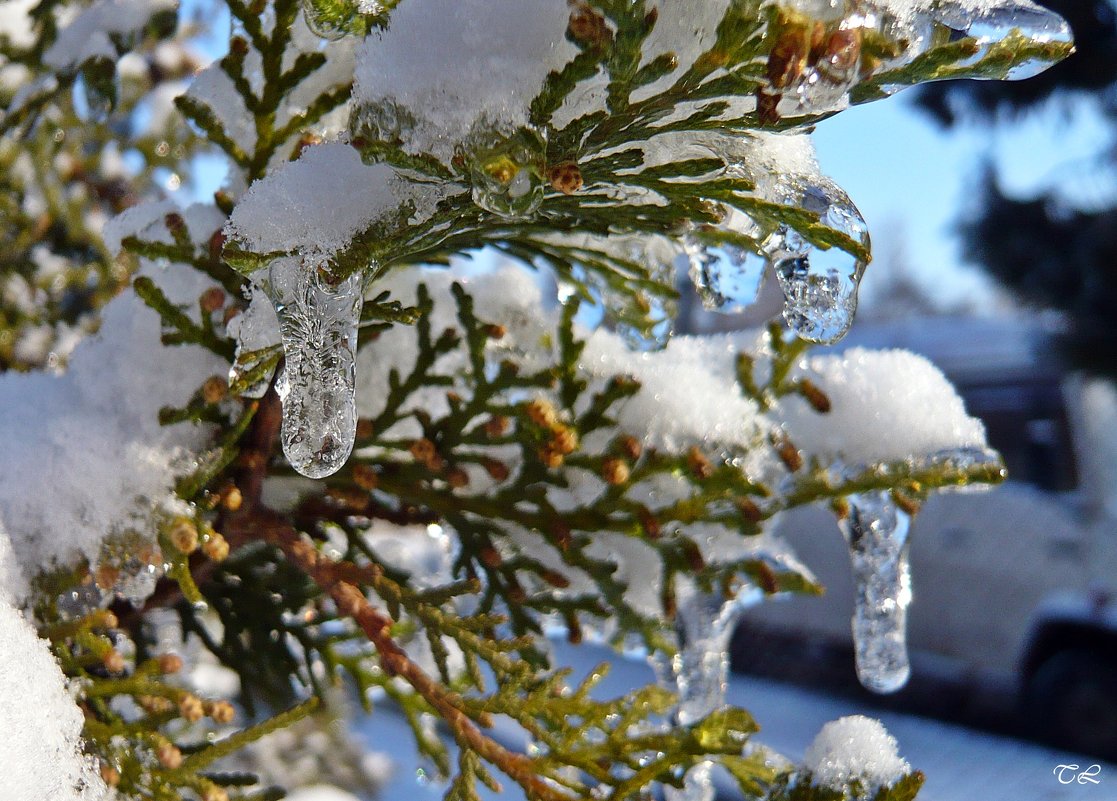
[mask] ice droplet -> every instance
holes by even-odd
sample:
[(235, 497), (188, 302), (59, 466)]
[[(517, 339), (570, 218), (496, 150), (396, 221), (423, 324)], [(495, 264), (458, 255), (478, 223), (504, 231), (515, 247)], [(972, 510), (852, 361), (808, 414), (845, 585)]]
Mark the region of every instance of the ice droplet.
[[(706, 309), (724, 313), (738, 313), (756, 302), (768, 265), (768, 257), (743, 245), (725, 241), (719, 244), (702, 244), (698, 235), (692, 234), (687, 237), (686, 247), (691, 280)], [(758, 225), (745, 214), (735, 209), (728, 209), (726, 219), (719, 228), (727, 234), (750, 238), (759, 244), (766, 238)]]
[[(857, 306), (857, 294), (866, 264), (855, 256), (835, 246), (825, 248), (814, 245), (794, 229), (785, 227), (765, 244), (785, 296), (784, 318), (801, 339), (823, 344), (832, 344), (844, 336), (852, 324)], [(868, 228), (861, 214), (842, 190), (828, 181), (805, 185), (796, 203), (800, 208), (819, 214), (820, 222), (866, 248), (870, 247)]]
[[(319, 8), (315, 0), (302, 0), (302, 8), (307, 26), (315, 35), (328, 40), (335, 41), (344, 37), (348, 31), (343, 24), (331, 18), (328, 10)], [(336, 15), (339, 9), (332, 9)], [(340, 10), (342, 14), (347, 12)]]
[(777, 99), (778, 118), (821, 113), (838, 109), (846, 104), (849, 91), (858, 80), (861, 63), (862, 29), (876, 23), (876, 16), (861, 14), (851, 2), (797, 2), (793, 1), (780, 8), (772, 23), (773, 45), (766, 64), (766, 75), (770, 98)]
[(525, 219), (537, 211), (543, 200), (544, 186), (542, 177), (546, 146), (542, 133), (533, 129), (524, 127), (510, 133), (501, 132), (482, 120), (458, 152), (467, 166), (474, 202), (480, 207), (505, 219)]
[(112, 592), (107, 592), (98, 585), (91, 576), (87, 575), (79, 585), (62, 593), (56, 597), (56, 609), (60, 617), (64, 620), (73, 620), (89, 614), (95, 610), (107, 606), (113, 597)]
[(93, 574), (96, 584), (102, 591), (122, 596), (138, 609), (153, 592), (157, 582), (164, 572), (163, 556), (158, 545), (133, 529), (112, 535), (104, 541)]
[(412, 135), (416, 124), (415, 115), (392, 98), (382, 98), (373, 103), (362, 103), (354, 107), (350, 115), (349, 128), (351, 143), (360, 150), (364, 163), (369, 164), (377, 163), (383, 159), (383, 153), (377, 148), (368, 149), (365, 145), (382, 142), (394, 143), (407, 141)]
[(344, 464), (352, 449), (356, 431), (355, 366), (357, 331), (363, 299), (362, 277), (356, 273), (331, 287), (316, 269), (306, 267), (298, 257), (286, 257), (273, 262), (269, 273), (271, 297), (279, 320), (286, 363), (276, 385), (283, 406), (282, 443), (285, 456), (298, 473), (311, 478), (322, 478), (335, 472)]
[[(630, 297), (626, 293), (613, 291), (603, 281), (602, 286), (603, 303), (615, 321), (615, 329), (630, 349), (641, 351), (657, 351), (665, 348), (672, 335), (678, 311), (675, 298), (643, 290)], [(674, 288), (677, 273), (676, 263), (685, 253), (683, 245), (669, 237), (659, 236), (615, 235), (609, 238), (621, 249), (624, 256), (642, 267), (650, 279), (661, 286)], [(634, 319), (626, 320), (625, 307), (636, 313)]]
[[(991, 48), (1014, 35), (1037, 44), (1072, 42), (1073, 37), (1069, 26), (1063, 18), (1051, 11), (1027, 0), (997, 4), (975, 10), (967, 9), (967, 3), (955, 1), (937, 4), (931, 14), (934, 20), (957, 34), (974, 38), (980, 47), (978, 52), (968, 63), (976, 63), (985, 57)], [(1052, 62), (1037, 57), (1014, 66), (1005, 76), (1010, 80), (1020, 80), (1033, 77), (1048, 68)]]
[(906, 641), (907, 610), (912, 596), (908, 556), (910, 517), (893, 502), (889, 491), (883, 490), (849, 496), (850, 512), (840, 523), (850, 551), (855, 591), (855, 604), (852, 627), (858, 678), (867, 689), (879, 693), (892, 693), (903, 687), (910, 675)]

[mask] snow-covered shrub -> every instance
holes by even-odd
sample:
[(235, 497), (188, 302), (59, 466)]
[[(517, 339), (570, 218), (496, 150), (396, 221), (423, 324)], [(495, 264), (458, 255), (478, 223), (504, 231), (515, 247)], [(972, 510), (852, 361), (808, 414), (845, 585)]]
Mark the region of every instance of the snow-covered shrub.
[[(422, 751), (462, 801), (502, 778), (536, 800), (645, 797), (658, 782), (671, 798), (708, 799), (711, 765), (722, 764), (753, 798), (818, 789), (749, 741), (756, 722), (724, 704), (725, 640), (738, 611), (767, 595), (818, 591), (809, 572), (767, 529), (784, 509), (829, 502), (849, 543), (860, 596), (854, 623), (861, 679), (885, 692), (906, 680), (907, 522), (929, 491), (1001, 479), (1002, 466), (946, 380), (927, 362), (902, 352), (809, 357), (810, 343), (836, 341), (850, 327), (870, 249), (868, 229), (850, 198), (819, 170), (806, 131), (826, 116), (919, 82), (953, 77), (1022, 78), (1070, 51), (1066, 24), (1026, 0), (584, 0), (227, 1), (233, 24), (225, 55), (202, 69), (189, 43), (198, 31), (161, 2), (97, 0), (89, 5), (15, 2), (0, 9), (0, 157), (10, 189), (0, 210), (13, 244), (0, 263), (0, 370), (47, 364), (51, 372), (0, 374), (4, 468), (0, 491), (0, 622), (10, 630), (0, 679), (28, 680), (27, 704), (6, 704), (0, 761), (21, 781), (20, 798), (260, 798), (255, 777), (222, 771), (232, 754), (310, 714), (338, 678), (349, 677), (361, 700), (388, 699), (403, 712)], [(921, 781), (897, 756), (884, 768), (868, 753), (890, 742), (872, 726), (845, 724), (823, 736), (806, 768), (832, 794), (868, 787), (909, 799)], [(748, 305), (767, 273), (781, 283), (786, 326), (709, 339), (668, 336), (680, 265), (713, 309)], [(666, 683), (605, 700), (592, 693), (605, 668), (577, 678), (552, 660), (545, 630), (645, 649)], [(162, 196), (219, 152), (229, 173), (213, 200), (184, 207)], [(491, 733), (500, 718), (529, 742), (520, 752)], [(463, 264), (468, 255), (510, 263), (485, 273)], [(597, 304), (606, 322), (588, 328), (577, 311)], [(215, 661), (238, 674), (238, 687), (215, 681)], [(831, 744), (848, 734), (860, 744), (839, 760)], [(543, 292), (526, 267), (554, 280), (558, 292)], [(435, 720), (458, 750), (456, 767)]]

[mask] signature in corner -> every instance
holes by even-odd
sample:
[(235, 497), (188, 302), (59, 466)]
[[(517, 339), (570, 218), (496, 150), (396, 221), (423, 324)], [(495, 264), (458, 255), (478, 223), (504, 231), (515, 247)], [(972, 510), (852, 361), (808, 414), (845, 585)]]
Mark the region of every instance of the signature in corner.
[(1101, 774), (1101, 766), (1097, 764), (1092, 765), (1085, 769), (1076, 764), (1060, 764), (1055, 767), (1053, 772), (1058, 782), (1064, 785), (1071, 784), (1076, 782), (1081, 785), (1088, 784), (1100, 784), (1100, 779), (1096, 778)]

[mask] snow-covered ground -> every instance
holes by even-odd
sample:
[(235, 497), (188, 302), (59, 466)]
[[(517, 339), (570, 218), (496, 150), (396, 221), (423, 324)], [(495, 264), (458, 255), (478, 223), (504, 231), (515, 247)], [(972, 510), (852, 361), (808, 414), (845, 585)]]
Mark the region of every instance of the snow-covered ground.
[[(763, 679), (732, 676), (729, 691), (729, 702), (750, 709), (761, 726), (759, 741), (798, 761), (823, 724), (846, 715), (863, 714), (880, 719), (899, 743), (901, 755), (928, 776), (919, 801), (1111, 801), (1117, 798), (1117, 765), (909, 715), (872, 710), (851, 699), (841, 699)], [(410, 734), (402, 720), (385, 708), (360, 724), (359, 732), (369, 748), (390, 753), (396, 767), (380, 801), (433, 801), (441, 798), (446, 788), (425, 778), (430, 768), (419, 763), (410, 747)], [(615, 666), (598, 690), (605, 695), (617, 695), (636, 685), (653, 680), (651, 670), (639, 662), (612, 656), (608, 651), (592, 646), (557, 648), (559, 660), (585, 670), (608, 658)], [(483, 794), (483, 798), (506, 801), (523, 797), (507, 786), (504, 795)], [(1075, 775), (1096, 765), (1100, 768), (1090, 771), (1097, 783), (1073, 781)], [(1056, 770), (1071, 764), (1079, 768), (1062, 770), (1062, 784)]]

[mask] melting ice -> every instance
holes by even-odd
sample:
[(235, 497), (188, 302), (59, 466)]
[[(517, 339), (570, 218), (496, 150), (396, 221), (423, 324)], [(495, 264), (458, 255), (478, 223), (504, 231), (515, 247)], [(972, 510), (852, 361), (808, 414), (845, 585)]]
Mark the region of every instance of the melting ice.
[(906, 641), (907, 610), (912, 596), (908, 556), (910, 517), (893, 502), (889, 491), (875, 491), (849, 497), (850, 513), (840, 524), (850, 550), (855, 591), (852, 627), (858, 678), (864, 687), (877, 693), (892, 693), (903, 687), (910, 675)]
[(355, 274), (330, 287), (316, 270), (306, 268), (298, 257), (286, 257), (273, 262), (269, 276), (269, 293), (279, 319), (285, 358), (284, 368), (277, 382), (277, 390), (283, 405), (282, 444), (287, 459), (298, 472), (310, 478), (321, 478), (332, 474), (342, 466), (352, 450), (356, 427), (355, 384), (355, 362), (358, 326), (363, 300), (361, 275)]
[[(1049, 10), (1026, 0), (992, 5), (973, 9), (971, 3), (957, 0), (938, 4), (931, 14), (936, 22), (976, 40), (981, 49), (968, 63), (976, 63), (986, 56), (992, 47), (1014, 35), (1038, 44), (1071, 42), (1073, 37), (1068, 24), (1060, 16)], [(1033, 58), (1012, 68), (1005, 76), (1010, 80), (1020, 80), (1033, 77), (1049, 67), (1051, 63), (1040, 58)]]
[[(720, 594), (703, 592), (684, 581), (677, 591), (676, 631), (678, 639), (678, 653), (669, 661), (657, 655), (652, 663), (657, 673), (659, 683), (677, 692), (678, 700), (674, 715), (676, 724), (689, 725), (697, 722), (724, 706), (728, 672), (728, 642), (743, 606), (736, 599), (727, 599)], [(687, 772), (683, 788), (679, 789), (665, 785), (663, 789), (666, 801), (712, 801), (716, 794), (711, 775), (713, 763), (705, 762), (694, 766)]]
[[(706, 309), (732, 314), (741, 311), (757, 301), (768, 263), (768, 257), (741, 245), (726, 243), (715, 246), (711, 245), (704, 246), (693, 236), (688, 238), (687, 252), (690, 264), (689, 275)], [(759, 226), (739, 210), (730, 209), (722, 226), (723, 230), (760, 241), (764, 239)]]

